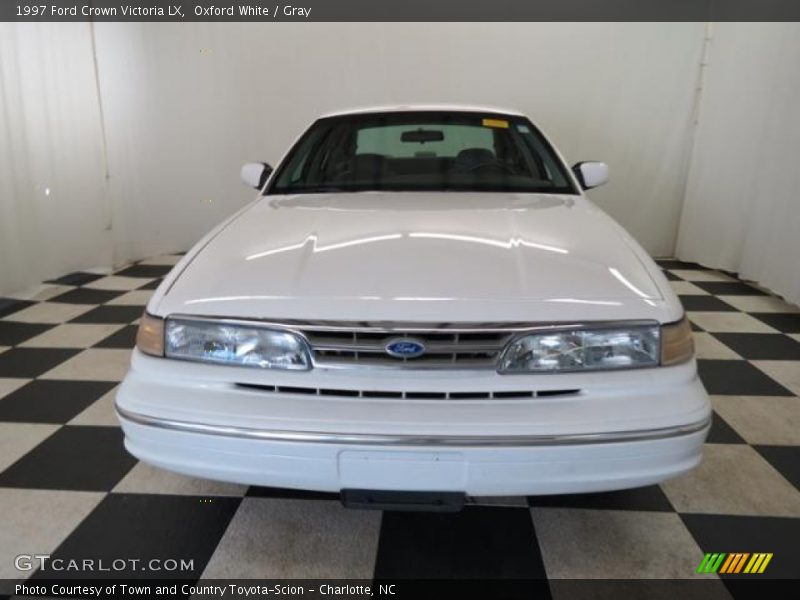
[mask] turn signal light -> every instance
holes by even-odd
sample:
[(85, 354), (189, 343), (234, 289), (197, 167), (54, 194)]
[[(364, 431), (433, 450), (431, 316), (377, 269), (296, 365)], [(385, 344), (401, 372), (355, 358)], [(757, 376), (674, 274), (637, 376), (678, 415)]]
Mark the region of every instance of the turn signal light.
[(137, 348), (143, 353), (154, 356), (164, 357), (164, 320), (149, 314), (145, 312), (140, 320), (139, 328), (137, 333), (136, 342)]
[(662, 326), (661, 331), (661, 364), (665, 366), (673, 365), (688, 361), (694, 356), (694, 343), (690, 323), (685, 316), (681, 321), (674, 323)]

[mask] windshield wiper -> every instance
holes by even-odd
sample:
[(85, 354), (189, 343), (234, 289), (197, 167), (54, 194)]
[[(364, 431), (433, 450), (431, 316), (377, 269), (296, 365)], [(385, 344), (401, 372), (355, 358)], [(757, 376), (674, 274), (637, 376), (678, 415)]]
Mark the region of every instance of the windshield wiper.
[(303, 187), (294, 189), (292, 188), (287, 188), (281, 192), (289, 194), (296, 193), (294, 194), (311, 193), (332, 193), (353, 191), (333, 186), (316, 186), (314, 187)]

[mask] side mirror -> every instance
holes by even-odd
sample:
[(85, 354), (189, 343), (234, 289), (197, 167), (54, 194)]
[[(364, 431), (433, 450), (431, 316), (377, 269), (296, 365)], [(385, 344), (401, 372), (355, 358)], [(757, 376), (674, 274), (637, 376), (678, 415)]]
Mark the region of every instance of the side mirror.
[(608, 182), (609, 178), (609, 172), (607, 164), (601, 162), (588, 161), (576, 163), (572, 168), (573, 172), (584, 190), (595, 188)]
[(273, 170), (271, 166), (266, 163), (246, 163), (241, 170), (240, 176), (243, 183), (253, 188), (260, 189), (263, 187)]

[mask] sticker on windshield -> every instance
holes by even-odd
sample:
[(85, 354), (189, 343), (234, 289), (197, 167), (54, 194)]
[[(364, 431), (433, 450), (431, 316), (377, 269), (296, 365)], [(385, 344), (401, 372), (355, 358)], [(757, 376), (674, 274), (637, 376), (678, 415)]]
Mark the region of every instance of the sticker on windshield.
[(517, 130), (521, 133), (530, 133), (530, 130), (527, 125), (521, 124), (517, 126)]
[(482, 124), (484, 127), (501, 128), (508, 128), (509, 126), (508, 121), (500, 119), (494, 119), (486, 118), (482, 120)]

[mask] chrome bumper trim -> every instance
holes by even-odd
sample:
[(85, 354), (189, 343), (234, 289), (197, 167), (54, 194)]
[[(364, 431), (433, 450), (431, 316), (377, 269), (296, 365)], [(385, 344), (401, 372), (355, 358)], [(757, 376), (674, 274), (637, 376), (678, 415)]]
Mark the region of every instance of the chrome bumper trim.
[(574, 445), (627, 442), (664, 439), (697, 433), (710, 427), (711, 418), (687, 425), (653, 429), (587, 434), (485, 436), (481, 435), (439, 435), (338, 433), (307, 431), (268, 430), (244, 427), (223, 426), (169, 419), (163, 419), (129, 411), (115, 405), (119, 418), (140, 425), (175, 431), (247, 439), (252, 439), (277, 442), (294, 442), (366, 445), (407, 446), (455, 446), (504, 447)]

